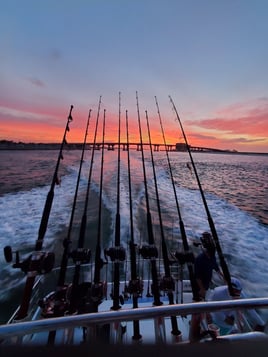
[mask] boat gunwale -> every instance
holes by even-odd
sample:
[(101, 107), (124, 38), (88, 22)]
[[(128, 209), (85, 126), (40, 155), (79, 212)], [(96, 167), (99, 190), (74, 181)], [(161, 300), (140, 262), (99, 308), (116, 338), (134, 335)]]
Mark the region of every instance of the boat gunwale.
[(52, 329), (62, 329), (96, 325), (123, 321), (131, 321), (135, 319), (143, 320), (169, 316), (174, 315), (184, 316), (190, 314), (195, 314), (223, 310), (236, 309), (268, 308), (268, 298), (249, 298), (245, 299), (231, 301), (229, 300), (214, 301), (196, 302), (180, 304), (132, 308), (128, 308), (116, 311), (100, 311), (96, 313), (91, 313), (68, 316), (47, 318), (33, 321), (25, 321), (15, 322), (3, 325), (0, 326), (0, 335), (2, 339), (27, 335), (51, 330)]

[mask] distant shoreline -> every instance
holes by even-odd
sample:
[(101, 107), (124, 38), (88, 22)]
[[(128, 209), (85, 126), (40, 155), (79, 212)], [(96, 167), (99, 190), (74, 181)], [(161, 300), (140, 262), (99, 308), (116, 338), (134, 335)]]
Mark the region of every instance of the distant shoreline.
[[(7, 141), (0, 141), (0, 150), (59, 150), (61, 146), (61, 143), (27, 143), (19, 142), (19, 143)], [(69, 149), (82, 149), (83, 145), (82, 143), (67, 143), (69, 144), (65, 144), (65, 147)]]
[[(59, 143), (30, 143), (16, 142), (4, 140), (0, 140), (0, 151), (3, 150), (59, 150), (62, 145)], [(231, 150), (216, 150), (208, 150), (202, 151), (190, 150), (194, 153), (198, 152), (199, 153), (225, 154), (238, 155), (255, 155), (268, 156), (268, 153), (254, 152), (242, 152)], [(79, 150), (83, 149), (83, 143), (69, 143), (65, 144), (65, 148), (71, 150)], [(188, 150), (170, 150), (170, 152), (185, 152)], [(90, 147), (89, 143), (87, 149), (91, 149), (91, 145)], [(160, 150), (163, 151), (165, 150)]]

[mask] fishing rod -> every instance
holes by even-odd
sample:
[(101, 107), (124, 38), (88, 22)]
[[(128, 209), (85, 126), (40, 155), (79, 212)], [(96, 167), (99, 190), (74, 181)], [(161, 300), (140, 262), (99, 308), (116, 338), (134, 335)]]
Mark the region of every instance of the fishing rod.
[(68, 143), (67, 142), (66, 139), (66, 135), (69, 130), (70, 132), (69, 123), (73, 120), (71, 114), (73, 107), (73, 105), (71, 105), (64, 134), (59, 153), (52, 182), (51, 185), (50, 191), (48, 193), (43, 213), (40, 225), (38, 237), (37, 242), (36, 240), (35, 250), (38, 251), (42, 249), (43, 241), (46, 231), (49, 217), (51, 209), (54, 196), (54, 189), (55, 185), (59, 183), (58, 175), (58, 171), (61, 158), (62, 160), (63, 158), (63, 153), (62, 155), (64, 144)]
[[(151, 160), (153, 171), (154, 181), (155, 185), (156, 199), (158, 211), (160, 229), (161, 237), (161, 243), (164, 265), (165, 275), (160, 283), (160, 287), (165, 291), (167, 291), (167, 295), (169, 300), (169, 304), (172, 305), (174, 304), (174, 299), (173, 292), (175, 289), (175, 284), (170, 271), (170, 259), (169, 261), (167, 246), (164, 233), (162, 217), (161, 211), (159, 194), (157, 182), (156, 173), (153, 154), (151, 137), (149, 123), (148, 114), (145, 110), (148, 133), (149, 144), (151, 156)], [(178, 325), (176, 316), (171, 316), (172, 331), (170, 332), (175, 336), (181, 335), (181, 331), (178, 329)]]
[(175, 112), (177, 120), (179, 123), (184, 139), (187, 149), (192, 165), (198, 185), (199, 189), (202, 199), (207, 216), (208, 221), (214, 241), (219, 258), (224, 277), (228, 285), (228, 288), (231, 296), (235, 295), (234, 294), (233, 289), (231, 282), (231, 278), (229, 270), (224, 257), (222, 251), (219, 240), (215, 225), (214, 223), (208, 207), (207, 203), (196, 168), (191, 152), (181, 121), (175, 105), (170, 95), (169, 97), (170, 101)]
[(160, 294), (158, 278), (157, 274), (156, 259), (158, 256), (157, 246), (156, 248), (155, 243), (153, 232), (152, 221), (150, 211), (147, 183), (145, 165), (143, 145), (140, 116), (138, 98), (138, 94), (136, 91), (136, 95), (137, 113), (138, 117), (139, 131), (141, 147), (142, 160), (144, 180), (145, 193), (147, 213), (147, 223), (148, 239), (149, 245), (143, 245), (141, 249), (140, 248), (140, 253), (144, 259), (150, 259), (151, 264), (152, 280), (152, 291), (154, 298), (153, 305), (158, 306), (163, 304), (160, 299)]
[(120, 301), (122, 305), (124, 301), (120, 294), (119, 290), (120, 288), (120, 262), (124, 261), (126, 255), (125, 250), (120, 244), (120, 151), (121, 129), (121, 94), (119, 91), (119, 118), (118, 141), (118, 148), (117, 171), (117, 208), (115, 224), (115, 240), (114, 247), (108, 249), (105, 252), (106, 255), (110, 256), (110, 258), (114, 263), (113, 291), (112, 297), (113, 299), (113, 306), (110, 308), (113, 310), (117, 310), (121, 308)]
[(79, 168), (77, 179), (76, 186), (73, 203), (72, 208), (69, 225), (67, 235), (63, 242), (64, 251), (63, 252), (60, 269), (58, 281), (57, 286), (60, 287), (64, 286), (65, 282), (66, 271), (67, 269), (68, 259), (70, 255), (71, 238), (71, 234), (73, 223), (74, 215), (76, 207), (78, 192), (79, 187), (82, 168), (82, 167), (84, 160), (84, 154), (86, 146), (86, 142), (88, 133), (88, 128), (91, 115), (91, 108), (89, 111), (84, 138)]
[[(39, 228), (38, 235), (35, 245), (35, 251), (23, 261), (21, 263), (18, 250), (16, 253), (16, 261), (12, 268), (20, 268), (27, 276), (21, 303), (15, 319), (20, 320), (27, 316), (33, 288), (36, 276), (39, 275), (49, 273), (53, 268), (55, 260), (55, 254), (52, 252), (41, 252), (46, 231), (54, 197), (54, 191), (55, 185), (59, 183), (58, 172), (61, 158), (63, 160), (63, 154), (62, 154), (64, 146), (67, 143), (66, 138), (67, 132), (70, 131), (69, 124), (73, 121), (72, 114), (73, 105), (71, 105), (63, 137), (60, 148), (56, 165), (49, 192), (48, 192)], [(7, 263), (12, 261), (12, 250), (10, 246), (5, 246), (4, 252)]]
[[(104, 144), (105, 122), (105, 115), (106, 111), (104, 109), (103, 122), (103, 131), (102, 148), (101, 161), (100, 190), (99, 199), (98, 222), (98, 226), (96, 246), (95, 253), (95, 261), (94, 278), (92, 282), (83, 282), (76, 286), (76, 290), (73, 299), (71, 297), (71, 307), (70, 311), (73, 312), (77, 311), (78, 314), (85, 313), (91, 313), (98, 312), (98, 305), (102, 302), (104, 295), (104, 288), (105, 284), (100, 281), (100, 273), (101, 269), (105, 263), (104, 262), (101, 257), (101, 248), (100, 244), (101, 236), (101, 228), (102, 206), (102, 193), (103, 173), (104, 151)], [(100, 330), (98, 329), (94, 332), (86, 327), (83, 327), (83, 340), (85, 341), (89, 339), (88, 335), (94, 333), (94, 337), (97, 338), (101, 337), (103, 326)], [(91, 162), (93, 162), (94, 155), (93, 153)], [(98, 125), (96, 123), (96, 134)], [(94, 148), (95, 146), (95, 138), (94, 140)], [(91, 180), (89, 178), (89, 183)]]
[(179, 261), (181, 265), (187, 262), (188, 272), (193, 294), (193, 300), (198, 301), (199, 299), (198, 287), (196, 281), (194, 277), (194, 268), (193, 264), (194, 262), (194, 258), (193, 254), (190, 250), (182, 217), (176, 190), (175, 183), (172, 170), (169, 156), (167, 148), (166, 140), (163, 125), (161, 116), (158, 103), (156, 96), (155, 95), (155, 99), (161, 130), (167, 159), (171, 181), (173, 189), (176, 205), (178, 215), (179, 219), (179, 223), (182, 241), (184, 249), (184, 254), (179, 253), (181, 252), (176, 252), (176, 257)]
[[(143, 285), (137, 274), (136, 253), (136, 245), (134, 239), (133, 211), (132, 200), (131, 176), (130, 167), (130, 157), (129, 140), (128, 117), (128, 111), (126, 111), (126, 124), (127, 146), (127, 151), (128, 173), (129, 199), (130, 217), (130, 240), (129, 244), (130, 248), (131, 273), (131, 279), (128, 284), (127, 291), (132, 294), (133, 300), (133, 308), (138, 308), (138, 298), (143, 290)], [(132, 337), (133, 340), (139, 340), (143, 337), (140, 333), (139, 320), (133, 320), (133, 329), (134, 333)]]
[(76, 250), (72, 251), (71, 255), (73, 260), (75, 264), (75, 269), (73, 277), (71, 293), (70, 302), (70, 314), (77, 312), (77, 306), (79, 298), (79, 287), (80, 269), (82, 264), (86, 264), (90, 262), (91, 257), (91, 253), (90, 249), (85, 249), (84, 246), (85, 237), (87, 221), (87, 213), (89, 197), (93, 164), (94, 160), (95, 148), (97, 133), (99, 118), (101, 102), (101, 95), (99, 101), (96, 121), (94, 137), (94, 141), (92, 151), (88, 179), (86, 195), (85, 199), (83, 215), (81, 221), (80, 228), (79, 237)]
[[(81, 156), (74, 197), (70, 219), (67, 235), (63, 242), (63, 246), (64, 248), (62, 256), (59, 274), (55, 295), (50, 296), (39, 301), (39, 306), (43, 309), (42, 316), (45, 317), (56, 317), (63, 316), (68, 309), (69, 305), (67, 301), (67, 291), (68, 285), (65, 284), (65, 280), (67, 268), (68, 260), (70, 256), (70, 248), (72, 243), (71, 238), (71, 233), (76, 205), (81, 174), (83, 161), (84, 161), (84, 153), (86, 145), (86, 140), (88, 132), (89, 120), (90, 120), (91, 110), (89, 110), (82, 150)], [(48, 344), (54, 344), (55, 339), (56, 335), (56, 330), (50, 330), (48, 337)]]
[(98, 306), (101, 302), (103, 298), (104, 294), (104, 284), (101, 280), (100, 274), (103, 267), (105, 263), (101, 257), (101, 238), (102, 216), (102, 203), (103, 181), (103, 177), (104, 155), (104, 149), (105, 127), (105, 115), (106, 111), (104, 109), (103, 122), (102, 147), (101, 161), (100, 184), (99, 204), (98, 215), (98, 222), (97, 239), (95, 253), (95, 262), (94, 279), (93, 283), (91, 287), (91, 312), (98, 312)]

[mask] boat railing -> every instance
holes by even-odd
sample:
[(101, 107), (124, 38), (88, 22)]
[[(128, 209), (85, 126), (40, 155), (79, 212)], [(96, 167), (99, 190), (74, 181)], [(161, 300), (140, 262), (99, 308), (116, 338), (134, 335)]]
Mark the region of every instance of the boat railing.
[[(60, 267), (55, 267), (50, 273), (45, 275), (41, 275), (37, 278), (33, 287), (32, 294), (29, 306), (28, 314), (25, 320), (30, 321), (35, 319), (36, 309), (40, 300), (51, 292), (56, 290), (57, 279)], [(176, 302), (178, 299), (178, 295), (184, 292), (191, 292), (191, 287), (190, 280), (184, 279), (181, 281), (179, 276), (175, 279), (176, 291)], [(83, 281), (92, 281), (94, 272), (94, 264), (90, 263), (81, 265), (81, 271), (80, 275), (83, 276)], [(70, 282), (72, 276), (74, 272), (75, 265), (69, 265), (67, 269), (67, 274)], [(17, 313), (20, 307), (18, 307), (14, 312), (7, 322), (8, 325), (13, 322), (16, 318)], [(112, 283), (107, 283), (107, 290), (106, 294), (109, 295), (111, 289)], [(112, 271), (112, 262), (107, 262), (108, 267), (107, 271)], [(144, 290), (149, 282), (151, 285), (151, 281), (144, 280)], [(122, 281), (122, 286), (128, 282)], [(129, 260), (127, 260), (127, 264), (131, 264)]]
[(215, 301), (199, 302), (149, 307), (143, 307), (128, 309), (124, 309), (116, 311), (107, 311), (60, 317), (13, 323), (0, 326), (0, 340), (3, 343), (21, 343), (24, 336), (45, 332), (49, 333), (52, 330), (63, 330), (67, 331), (73, 330), (78, 327), (87, 328), (91, 330), (103, 325), (136, 320), (157, 319), (172, 316), (184, 316), (203, 313), (229, 309), (236, 310), (256, 309), (263, 308), (268, 308), (268, 298), (250, 298), (246, 299), (221, 301)]

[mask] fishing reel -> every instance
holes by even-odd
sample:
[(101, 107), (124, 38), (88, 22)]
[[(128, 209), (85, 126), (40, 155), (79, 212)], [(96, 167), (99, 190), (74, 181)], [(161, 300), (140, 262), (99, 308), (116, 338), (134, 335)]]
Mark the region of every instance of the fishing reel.
[(97, 283), (92, 283), (90, 289), (90, 297), (93, 302), (100, 304), (103, 299), (104, 295), (105, 296), (107, 288), (107, 283), (105, 282), (101, 282), (101, 281)]
[(124, 247), (120, 246), (115, 246), (117, 247), (112, 247), (108, 249), (106, 249), (105, 248), (104, 253), (106, 260), (108, 255), (109, 256), (112, 262), (117, 261), (117, 262), (121, 261), (125, 261), (126, 257), (126, 252)]
[(57, 288), (57, 290), (52, 292), (45, 297), (41, 299), (38, 301), (38, 305), (42, 310), (41, 315), (46, 318), (64, 316), (66, 312), (69, 308), (69, 292), (70, 286), (66, 284), (62, 286)]
[(136, 294), (140, 296), (142, 295), (144, 285), (142, 280), (138, 278), (137, 279), (133, 279), (129, 281), (129, 283), (126, 288), (127, 293), (132, 294)]
[[(106, 293), (106, 282), (101, 282), (96, 283), (90, 282), (84, 282), (80, 283), (70, 295), (75, 294), (73, 295), (74, 299), (72, 303), (71, 301), (70, 308), (71, 310), (76, 311), (80, 314), (81, 313), (87, 313), (94, 312), (96, 308), (102, 301)], [(72, 301), (72, 298), (69, 299)], [(72, 289), (74, 288), (72, 285)]]
[[(49, 273), (53, 269), (55, 261), (55, 254), (52, 252), (46, 252), (36, 251), (28, 256), (27, 258), (20, 262), (19, 250), (15, 252), (15, 263), (13, 264), (13, 268), (18, 268), (22, 270), (26, 275), (30, 271), (35, 272), (39, 275)], [(8, 263), (12, 262), (13, 254), (11, 246), (4, 246), (4, 254), (5, 258)]]
[(139, 250), (139, 254), (141, 255), (143, 259), (156, 259), (158, 256), (158, 251), (155, 245), (143, 245)]
[(165, 276), (164, 276), (160, 279), (159, 286), (160, 290), (163, 291), (174, 291), (175, 289), (175, 284), (174, 279), (170, 276), (171, 277)]
[(186, 263), (194, 263), (194, 254), (191, 252), (186, 252), (176, 251), (175, 254), (175, 256), (178, 261), (180, 265), (184, 265)]
[(75, 250), (74, 250), (70, 253), (70, 257), (72, 258), (74, 263), (87, 264), (90, 262), (91, 258), (91, 250), (89, 249), (83, 248), (79, 248)]

